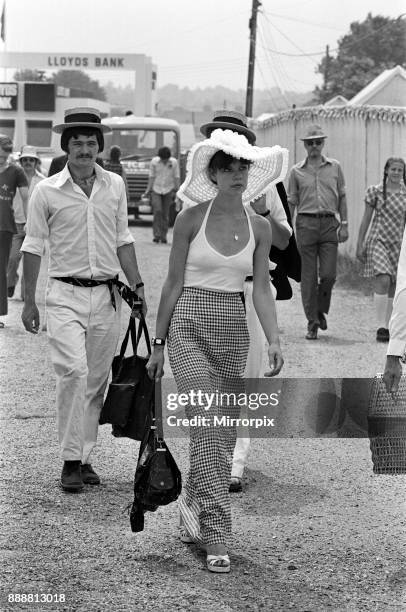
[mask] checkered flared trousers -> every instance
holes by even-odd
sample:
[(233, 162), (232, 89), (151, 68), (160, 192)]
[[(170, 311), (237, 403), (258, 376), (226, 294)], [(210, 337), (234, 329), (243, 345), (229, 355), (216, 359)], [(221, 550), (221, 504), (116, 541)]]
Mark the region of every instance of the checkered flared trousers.
[(222, 393), (240, 393), (244, 391), (243, 376), (249, 343), (244, 307), (239, 293), (219, 292), (189, 287), (184, 289), (174, 310), (168, 336), (169, 359), (179, 393), (199, 392), (217, 395), (213, 405), (207, 410), (207, 404), (189, 405), (185, 409), (188, 419), (196, 415), (208, 418), (211, 426), (190, 427), (189, 472), (179, 504), (182, 519), (187, 530), (197, 542), (208, 545), (227, 542), (231, 534), (231, 512), (228, 488), (230, 480), (232, 457), (236, 439), (236, 426), (212, 426), (223, 416), (238, 417), (239, 407), (235, 405), (223, 405), (218, 399)]

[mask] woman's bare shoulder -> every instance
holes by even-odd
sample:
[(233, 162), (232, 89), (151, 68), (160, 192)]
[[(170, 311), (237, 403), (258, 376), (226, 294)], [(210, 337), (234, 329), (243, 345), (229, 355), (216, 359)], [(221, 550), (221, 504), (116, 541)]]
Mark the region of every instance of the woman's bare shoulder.
[(270, 241), (272, 236), (272, 232), (271, 227), (269, 221), (265, 218), (257, 214), (250, 217), (252, 228), (257, 245), (260, 243)]
[(202, 219), (210, 203), (208, 200), (207, 202), (201, 203), (182, 209), (180, 213), (178, 214), (178, 218), (183, 219), (185, 223), (192, 222), (196, 220)]

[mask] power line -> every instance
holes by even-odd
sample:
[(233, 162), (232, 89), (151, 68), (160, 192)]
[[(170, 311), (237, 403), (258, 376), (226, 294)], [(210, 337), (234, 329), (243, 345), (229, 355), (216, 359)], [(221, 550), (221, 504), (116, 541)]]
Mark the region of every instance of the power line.
[[(302, 50), (282, 32), (273, 24), (271, 25), (285, 38), (302, 53), (296, 54), (278, 51), (274, 49), (267, 48), (268, 51), (276, 55), (282, 55), (290, 57), (309, 57), (322, 56), (325, 54), (325, 50), (319, 51), (317, 52), (307, 53)], [(357, 37), (357, 39), (347, 44), (347, 48), (353, 46), (366, 39), (374, 35), (389, 26), (392, 25), (392, 21), (398, 20), (403, 18), (406, 14), (406, 13), (403, 13), (389, 23), (385, 23), (380, 27), (365, 35), (361, 37)], [(272, 14), (268, 12), (262, 11), (261, 12), (270, 24), (267, 16)], [(329, 51), (332, 53), (338, 52), (340, 50), (340, 46)]]
[[(270, 71), (273, 75), (278, 86), (281, 91), (282, 92), (290, 87), (290, 80), (288, 75), (282, 63), (279, 58), (276, 58), (276, 61), (272, 61), (269, 56), (265, 53), (264, 55)], [(260, 37), (263, 42), (264, 40), (264, 32), (262, 27), (260, 27)], [(271, 32), (268, 33), (271, 38), (271, 42), (273, 43), (272, 36)], [(265, 51), (266, 49), (265, 45), (261, 46)], [(287, 102), (287, 99), (284, 100)]]
[[(276, 26), (268, 20), (269, 19), (265, 16), (266, 19), (271, 27), (272, 27), (282, 36), (294, 47), (299, 51), (300, 51), (302, 56), (311, 58), (311, 56), (309, 56), (293, 41)], [(312, 60), (311, 61), (317, 65), (317, 63)]]
[(331, 25), (321, 24), (305, 20), (297, 18), (284, 16), (269, 12), (270, 11), (260, 11), (263, 13), (270, 16), (291, 21), (298, 22), (302, 24), (312, 25), (324, 29), (329, 29), (339, 31), (342, 29)]

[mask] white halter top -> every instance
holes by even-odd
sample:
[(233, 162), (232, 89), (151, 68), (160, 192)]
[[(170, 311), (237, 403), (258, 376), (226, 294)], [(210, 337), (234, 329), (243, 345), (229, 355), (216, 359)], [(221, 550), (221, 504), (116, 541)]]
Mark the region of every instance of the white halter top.
[(253, 258), (255, 247), (255, 239), (252, 228), (250, 217), (244, 209), (248, 221), (249, 233), (249, 239), (246, 245), (237, 253), (229, 256), (223, 255), (210, 245), (206, 237), (206, 230), (207, 220), (213, 204), (213, 199), (207, 210), (200, 229), (190, 244), (185, 267), (184, 282), (184, 287), (198, 287), (216, 291), (233, 292), (239, 292), (243, 290), (244, 280), (247, 275), (252, 274)]

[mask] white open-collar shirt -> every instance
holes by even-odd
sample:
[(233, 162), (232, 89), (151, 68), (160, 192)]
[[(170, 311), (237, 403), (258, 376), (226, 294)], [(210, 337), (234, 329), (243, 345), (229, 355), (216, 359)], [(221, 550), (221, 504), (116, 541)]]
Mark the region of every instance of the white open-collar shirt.
[(49, 242), (49, 276), (54, 277), (69, 276), (99, 280), (104, 280), (119, 274), (121, 268), (116, 249), (122, 245), (134, 243), (134, 239), (129, 230), (126, 193), (124, 183), (120, 176), (106, 171), (95, 163), (96, 178), (89, 198), (78, 185), (74, 183), (67, 164), (61, 172), (38, 183), (30, 198), (26, 228), (26, 235), (21, 250), (40, 256), (44, 254), (45, 240)]

